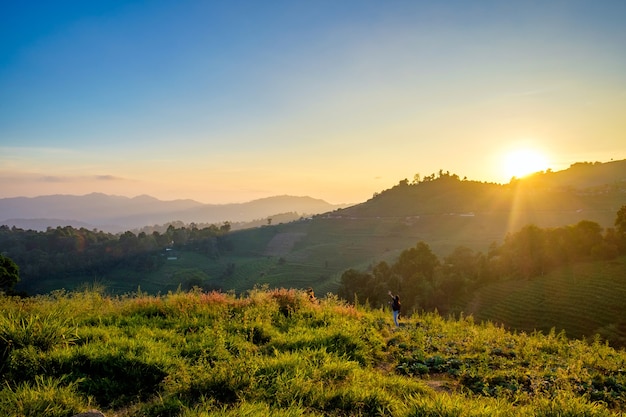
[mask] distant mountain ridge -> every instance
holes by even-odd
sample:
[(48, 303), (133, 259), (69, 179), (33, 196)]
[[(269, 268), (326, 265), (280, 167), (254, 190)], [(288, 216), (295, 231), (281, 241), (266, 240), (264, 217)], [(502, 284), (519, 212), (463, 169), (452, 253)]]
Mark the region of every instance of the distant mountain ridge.
[(44, 230), (48, 227), (64, 226), (68, 225), (89, 228), (96, 228), (111, 232), (118, 232), (155, 224), (160, 224), (175, 221), (202, 223), (245, 222), (265, 218), (279, 213), (296, 212), (305, 215), (314, 215), (346, 207), (347, 205), (333, 205), (322, 200), (303, 196), (276, 196), (259, 199), (244, 203), (220, 204), (204, 204), (190, 199), (165, 201), (146, 195), (141, 195), (133, 198), (97, 193), (84, 195), (53, 195), (33, 197), (0, 198), (0, 224), (36, 230)]
[(616, 212), (622, 204), (626, 204), (626, 160), (605, 162), (579, 162), (562, 171), (539, 172), (506, 184), (489, 183), (459, 179), (458, 175), (440, 172), (439, 177), (412, 185), (406, 180), (363, 203), (335, 205), (310, 197), (276, 196), (259, 199), (244, 203), (222, 204), (205, 204), (189, 199), (163, 201), (147, 195), (140, 195), (133, 198), (95, 193), (80, 196), (72, 195), (53, 195), (33, 197), (0, 198), (0, 223), (25, 229), (44, 230), (48, 227), (65, 226), (96, 228), (110, 232), (118, 232), (177, 221), (215, 224), (227, 221), (234, 223), (256, 221), (282, 213), (297, 213), (303, 215), (315, 215), (342, 209), (336, 215), (363, 217), (406, 217), (436, 214), (501, 213), (509, 212), (526, 213), (518, 218), (517, 224), (510, 224), (514, 228), (531, 221), (546, 228), (566, 220), (573, 222), (581, 218), (597, 221), (604, 227), (611, 226)]

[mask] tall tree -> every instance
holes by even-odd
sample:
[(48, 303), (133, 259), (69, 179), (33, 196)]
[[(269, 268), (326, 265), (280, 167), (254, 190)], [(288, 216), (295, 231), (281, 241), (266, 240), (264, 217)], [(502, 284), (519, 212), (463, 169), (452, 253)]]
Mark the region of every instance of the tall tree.
[(435, 289), (435, 271), (439, 265), (439, 261), (437, 257), (426, 243), (419, 241), (415, 247), (404, 250), (400, 255), (393, 267), (394, 272), (398, 274), (401, 278), (401, 290), (405, 305), (409, 308), (419, 305), (425, 307), (433, 297)]
[(372, 279), (371, 275), (367, 273), (361, 272), (351, 268), (344, 272), (341, 277), (341, 285), (338, 292), (339, 296), (347, 300), (353, 301), (356, 299), (363, 301), (367, 296), (365, 291), (371, 283)]
[(19, 268), (12, 259), (4, 255), (0, 254), (0, 291), (7, 293), (11, 293), (15, 284), (20, 280), (19, 273)]
[(622, 252), (626, 251), (626, 204), (618, 210), (617, 215), (615, 222), (620, 251)]

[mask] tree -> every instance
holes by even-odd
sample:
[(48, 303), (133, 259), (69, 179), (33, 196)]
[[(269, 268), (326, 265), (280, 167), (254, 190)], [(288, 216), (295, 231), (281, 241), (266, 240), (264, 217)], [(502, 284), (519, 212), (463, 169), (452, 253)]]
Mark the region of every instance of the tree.
[(425, 307), (428, 300), (432, 299), (435, 289), (435, 271), (439, 265), (439, 261), (428, 245), (424, 242), (418, 242), (415, 247), (404, 250), (400, 255), (393, 267), (394, 273), (398, 274), (401, 279), (401, 289), (404, 305), (409, 309), (418, 305)]
[(619, 244), (620, 249), (622, 252), (626, 250), (626, 204), (619, 209), (615, 222), (616, 229), (617, 233), (617, 237)]
[(137, 251), (139, 241), (136, 235), (129, 231), (125, 231), (119, 238), (119, 245), (124, 252), (128, 254), (133, 253)]
[(398, 277), (394, 275), (391, 267), (386, 261), (382, 261), (373, 267), (372, 273), (375, 279), (380, 282), (384, 283), (388, 286), (387, 290), (392, 290), (395, 294), (399, 289), (399, 284)]
[(593, 248), (600, 245), (603, 241), (602, 228), (598, 223), (586, 220), (582, 220), (571, 228), (572, 233), (571, 236), (571, 244), (578, 261), (592, 258)]
[(469, 285), (474, 284), (479, 281), (482, 277), (484, 265), (483, 264), (483, 254), (474, 252), (471, 248), (463, 246), (457, 246), (451, 254), (444, 258), (444, 272), (446, 277), (449, 282), (456, 282), (453, 288), (449, 289), (456, 292), (461, 291), (465, 285)]
[(20, 281), (19, 272), (19, 268), (12, 259), (1, 254), (0, 255), (0, 290), (7, 293), (11, 293), (16, 283)]
[(518, 274), (522, 277), (528, 279), (545, 273), (545, 231), (535, 225), (531, 224), (522, 228), (514, 237), (510, 244), (510, 248), (512, 249), (511, 258), (514, 273)]
[(615, 226), (616, 226), (618, 232), (623, 235), (626, 234), (626, 205), (624, 205), (618, 210), (617, 215), (615, 222)]
[(341, 281), (338, 293), (339, 296), (347, 300), (352, 301), (358, 299), (364, 300), (367, 296), (365, 291), (371, 283), (372, 279), (371, 275), (367, 273), (361, 272), (351, 268), (344, 272), (341, 277)]
[(416, 273), (420, 273), (422, 275), (428, 280), (433, 282), (435, 268), (440, 264), (436, 256), (425, 242), (418, 242), (415, 247), (404, 250), (400, 255), (394, 266), (395, 271), (403, 278), (404, 282), (409, 281)]

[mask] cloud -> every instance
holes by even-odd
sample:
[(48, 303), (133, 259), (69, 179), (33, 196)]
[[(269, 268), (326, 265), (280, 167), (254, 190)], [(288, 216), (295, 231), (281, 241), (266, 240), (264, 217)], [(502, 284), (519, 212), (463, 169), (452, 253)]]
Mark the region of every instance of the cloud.
[(105, 174), (55, 172), (36, 171), (24, 172), (0, 169), (0, 198), (23, 196), (34, 196), (56, 194), (71, 194), (80, 195), (93, 192), (99, 192), (120, 195), (135, 194), (139, 191), (146, 191), (141, 189), (141, 182), (134, 179)]
[(58, 176), (48, 175), (37, 178), (39, 182), (50, 183), (70, 183), (74, 182), (97, 181), (123, 181), (126, 179), (112, 175), (107, 174), (103, 175), (76, 176)]
[(115, 176), (114, 175), (110, 175), (106, 174), (108, 175), (95, 175), (94, 178), (99, 181), (121, 181), (125, 180), (124, 178)]
[(0, 182), (13, 182), (46, 183), (64, 183), (87, 182), (95, 181), (102, 182), (125, 181), (129, 179), (109, 174), (89, 175), (44, 175), (40, 173), (0, 171)]
[(97, 181), (124, 181), (126, 178), (118, 177), (113, 175), (107, 174), (102, 175), (98, 175), (76, 176), (46, 176), (42, 177), (42, 182), (72, 182)]
[(41, 182), (52, 183), (69, 182), (69, 178), (67, 177), (53, 176), (44, 176), (39, 178), (40, 183)]

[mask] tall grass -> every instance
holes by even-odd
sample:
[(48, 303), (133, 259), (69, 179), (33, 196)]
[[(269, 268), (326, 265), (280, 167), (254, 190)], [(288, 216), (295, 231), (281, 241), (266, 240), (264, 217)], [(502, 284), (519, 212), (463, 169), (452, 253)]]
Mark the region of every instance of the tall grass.
[(597, 339), (588, 342), (568, 339), (562, 332), (512, 333), (493, 323), (476, 323), (472, 317), (444, 318), (436, 314), (422, 314), (404, 318), (401, 328), (394, 328), (389, 311), (348, 304), (332, 295), (313, 300), (305, 291), (260, 287), (240, 296), (231, 293), (191, 291), (155, 296), (140, 293), (112, 298), (94, 289), (71, 293), (58, 293), (27, 300), (0, 296), (2, 349), (0, 416), (67, 416), (91, 408), (99, 408), (109, 416), (236, 416), (249, 415), (304, 416), (564, 416), (568, 415), (617, 416), (626, 411), (626, 352), (613, 349)]
[(77, 395), (76, 383), (68, 383), (62, 379), (57, 379), (41, 376), (36, 376), (33, 381), (23, 383), (13, 386), (7, 383), (0, 392), (0, 411), (4, 416), (27, 417), (67, 417), (90, 408), (88, 397)]

